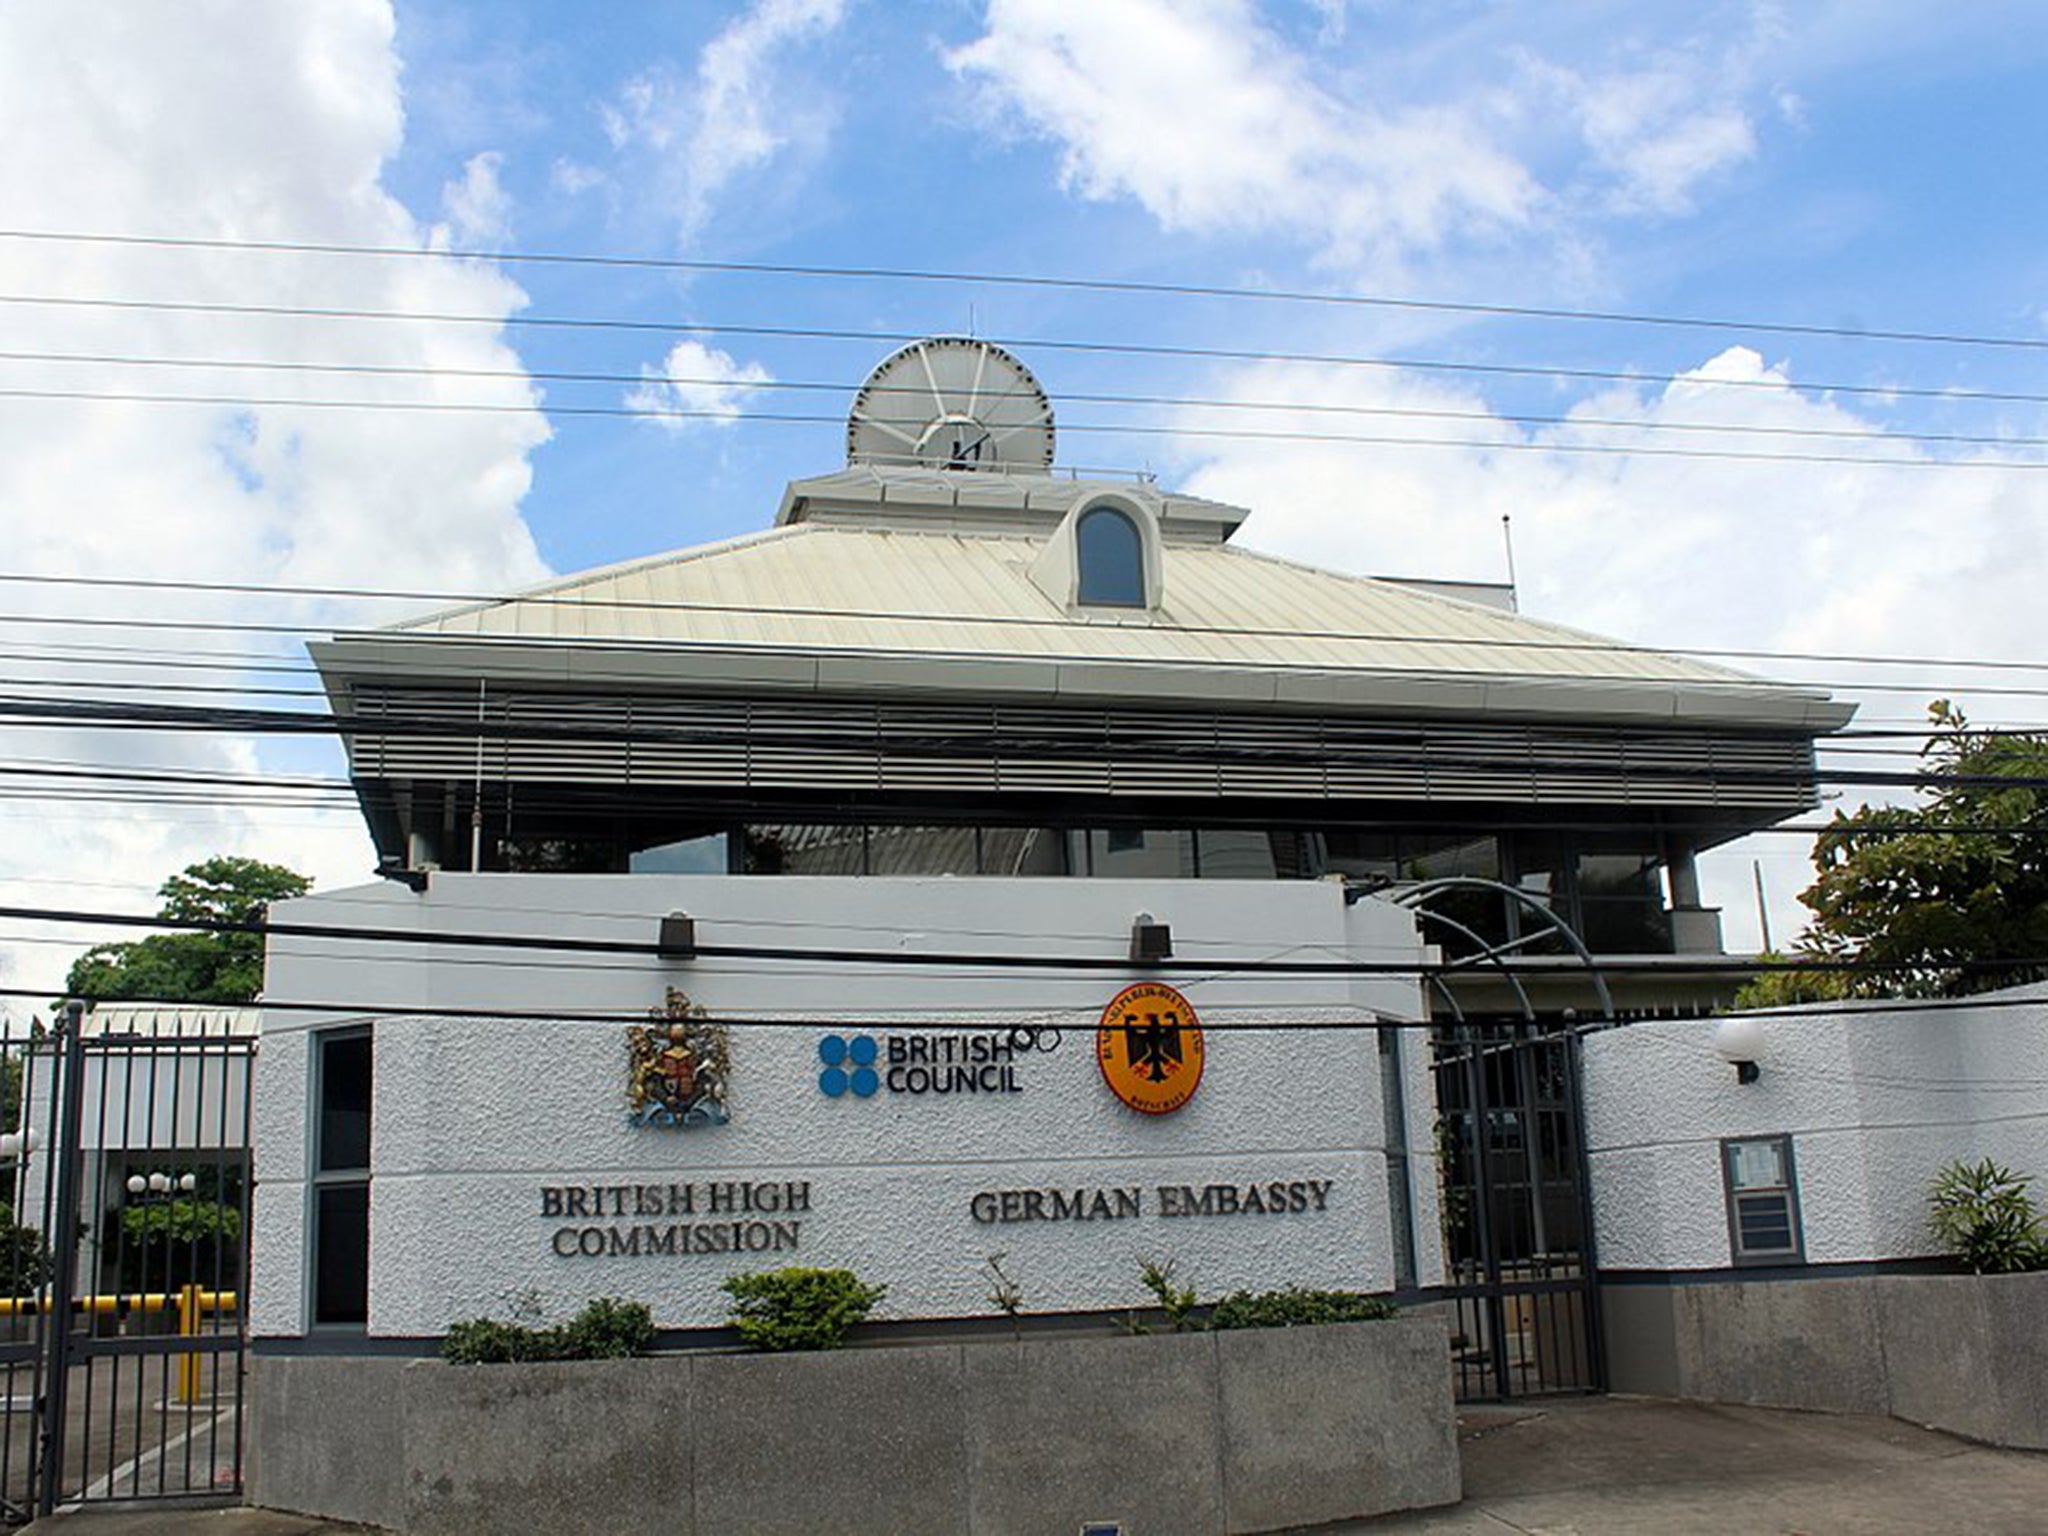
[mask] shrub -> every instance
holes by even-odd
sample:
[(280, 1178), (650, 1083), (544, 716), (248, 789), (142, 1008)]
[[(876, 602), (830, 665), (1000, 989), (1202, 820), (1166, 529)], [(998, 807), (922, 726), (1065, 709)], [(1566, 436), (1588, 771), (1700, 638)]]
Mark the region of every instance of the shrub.
[(789, 1267), (778, 1270), (734, 1275), (724, 1281), (721, 1288), (733, 1298), (732, 1319), (743, 1340), (754, 1349), (766, 1351), (837, 1349), (851, 1327), (863, 1319), (886, 1296), (886, 1286), (864, 1284), (849, 1270)]
[(453, 1363), (466, 1365), (523, 1362), (556, 1358), (558, 1335), (554, 1329), (536, 1329), (488, 1318), (477, 1318), (451, 1324), (442, 1346), (443, 1357)]
[(559, 1327), (535, 1327), (483, 1317), (452, 1324), (442, 1346), (443, 1358), (458, 1364), (479, 1364), (623, 1358), (647, 1353), (653, 1345), (654, 1331), (650, 1310), (644, 1304), (607, 1297), (595, 1299), (566, 1324)]
[[(1171, 1284), (1176, 1262), (1171, 1259), (1162, 1260), (1140, 1259), (1140, 1279), (1157, 1300), (1173, 1332), (1196, 1330), (1202, 1325), (1192, 1316), (1198, 1304), (1196, 1287), (1177, 1287)], [(1130, 1321), (1129, 1332), (1142, 1333), (1150, 1331), (1134, 1317)]]
[(1943, 1246), (1979, 1273), (2003, 1273), (2048, 1267), (2048, 1243), (2044, 1243), (2040, 1220), (2027, 1190), (2031, 1177), (2017, 1174), (1987, 1158), (1974, 1165), (1957, 1160), (1940, 1170), (1930, 1188), (1930, 1229)]
[(561, 1330), (565, 1359), (602, 1359), (627, 1358), (645, 1354), (652, 1348), (655, 1330), (649, 1308), (644, 1304), (603, 1296), (592, 1301)]
[(1241, 1290), (1216, 1303), (1209, 1312), (1208, 1325), (1213, 1330), (1282, 1327), (1384, 1319), (1396, 1315), (1396, 1307), (1384, 1298), (1355, 1292), (1291, 1288), (1255, 1293)]

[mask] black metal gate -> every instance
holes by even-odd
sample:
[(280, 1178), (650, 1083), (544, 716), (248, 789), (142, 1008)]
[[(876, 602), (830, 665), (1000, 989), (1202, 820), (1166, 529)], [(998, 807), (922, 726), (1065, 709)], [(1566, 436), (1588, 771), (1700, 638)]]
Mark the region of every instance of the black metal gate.
[(1453, 1336), (1457, 1396), (1465, 1401), (1604, 1390), (1605, 1377), (1581, 1111), (1579, 1034), (1564, 1023), (1467, 1021), (1439, 1028), (1434, 1039), (1447, 1292), (1455, 1309)]
[(5, 1413), (0, 1422), (0, 1515), (15, 1523), (76, 1503), (239, 1497), (241, 1482), (251, 1073), (256, 1042), (240, 1009), (162, 1009), (115, 1004), (93, 1015), (68, 1006), (49, 1029), (39, 1023), (0, 1034), (5, 1100), (0, 1105), (0, 1166), (10, 1198), (0, 1244), (0, 1375), (4, 1375)]

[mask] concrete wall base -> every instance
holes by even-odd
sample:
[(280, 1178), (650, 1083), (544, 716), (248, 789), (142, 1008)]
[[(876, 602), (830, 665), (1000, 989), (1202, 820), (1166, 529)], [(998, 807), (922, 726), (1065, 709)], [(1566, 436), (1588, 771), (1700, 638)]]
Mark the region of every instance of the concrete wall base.
[(1867, 1275), (1802, 1279), (1686, 1281), (1605, 1285), (1602, 1294), (1612, 1389), (1623, 1392), (1811, 1410), (1886, 1414), (2001, 1446), (2048, 1450), (2048, 1273), (1996, 1276)]
[(470, 1367), (325, 1355), (257, 1355), (251, 1366), (250, 1502), (431, 1536), (508, 1531), (823, 1532), (961, 1533), (1076, 1530), (1083, 1521), (1123, 1521), (1131, 1531), (1250, 1533), (1455, 1503), (1461, 1490), (1446, 1336), (1432, 1320), (1405, 1318), (1382, 1322), (1212, 1334), (1089, 1337), (868, 1349), (786, 1356), (701, 1355), (604, 1362)]

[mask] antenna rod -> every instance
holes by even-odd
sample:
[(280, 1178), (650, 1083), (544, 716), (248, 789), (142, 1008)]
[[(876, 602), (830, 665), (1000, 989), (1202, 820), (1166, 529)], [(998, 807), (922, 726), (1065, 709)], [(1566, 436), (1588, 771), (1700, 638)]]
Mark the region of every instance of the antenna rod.
[(1759, 917), (1763, 952), (1771, 952), (1772, 948), (1768, 912), (1760, 860), (1753, 860), (1753, 873)]
[(1518, 612), (1517, 580), (1512, 539), (1511, 514), (1503, 513), (1501, 519), (1506, 559), (1507, 573), (1511, 610)]

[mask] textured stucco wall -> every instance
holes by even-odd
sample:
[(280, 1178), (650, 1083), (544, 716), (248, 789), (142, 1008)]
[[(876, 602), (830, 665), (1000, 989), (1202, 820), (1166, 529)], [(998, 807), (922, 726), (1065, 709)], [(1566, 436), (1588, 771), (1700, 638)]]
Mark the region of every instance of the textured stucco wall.
[[(1385, 1289), (1393, 1283), (1377, 1034), (1375, 1014), (1414, 1018), (1421, 1007), (1414, 977), (1170, 975), (1211, 1025), (1203, 1086), (1182, 1111), (1156, 1119), (1129, 1111), (1104, 1089), (1092, 1052), (1094, 1021), (1134, 972), (820, 964), (722, 958), (693, 961), (349, 940), (274, 940), (266, 998), (477, 1011), (473, 1018), (381, 1017), (375, 1020), (371, 1333), (418, 1337), (535, 1293), (551, 1316), (602, 1293), (641, 1297), (672, 1327), (722, 1322), (724, 1275), (786, 1263), (849, 1265), (892, 1288), (885, 1316), (926, 1317), (990, 1312), (982, 1261), (1001, 1251), (1031, 1310), (1139, 1305), (1138, 1258), (1169, 1257), (1205, 1294), (1291, 1283)], [(1408, 914), (1373, 902), (1347, 909), (1336, 886), (1263, 882), (737, 879), (718, 877), (437, 875), (424, 897), (391, 885), (345, 891), (280, 906), (280, 920), (449, 933), (652, 940), (661, 913), (693, 913), (700, 943), (1124, 958), (1132, 915), (1141, 910), (1171, 924), (1176, 959), (1351, 956), (1413, 964), (1418, 952)], [(503, 1012), (645, 1011), (669, 985), (722, 1017), (839, 1021), (886, 1034), (890, 1021), (934, 1018), (964, 1031), (1023, 1021), (1064, 1026), (1061, 1048), (1020, 1061), (1016, 1096), (829, 1099), (817, 1090), (819, 1023), (734, 1028), (730, 1125), (678, 1133), (626, 1124), (624, 1025), (506, 1018)], [(543, 1216), (543, 1186), (808, 1181), (810, 1199), (796, 1252), (561, 1258), (550, 1249), (555, 1231), (590, 1223)], [(304, 1332), (310, 1032), (358, 1016), (272, 1009), (257, 1077), (253, 1330), (261, 1336)], [(1142, 1186), (1145, 1214), (1121, 1221), (977, 1224), (968, 1202), (980, 1190)], [(1158, 1185), (1330, 1180), (1326, 1210), (1283, 1216), (1161, 1217)], [(1420, 1038), (1402, 1037), (1417, 1230), (1433, 1257), (1432, 1104)], [(1228, 1023), (1346, 1026), (1342, 1029), (1228, 1031)]]
[(1724, 1136), (1792, 1135), (1807, 1261), (1823, 1263), (1909, 1258), (1936, 1251), (1926, 1230), (1927, 1188), (1937, 1169), (1951, 1160), (1989, 1157), (2035, 1175), (2048, 1174), (2048, 989), (2035, 986), (1932, 1009), (1861, 1012), (1819, 1006), (1766, 1017), (1760, 1082), (1744, 1087), (1713, 1049), (1714, 1020), (1641, 1023), (1588, 1037), (1585, 1056), (1588, 1130), (1599, 1260), (1608, 1269), (1688, 1270), (1726, 1267), (1731, 1260), (1718, 1148)]

